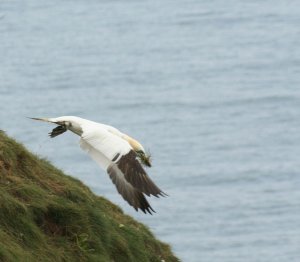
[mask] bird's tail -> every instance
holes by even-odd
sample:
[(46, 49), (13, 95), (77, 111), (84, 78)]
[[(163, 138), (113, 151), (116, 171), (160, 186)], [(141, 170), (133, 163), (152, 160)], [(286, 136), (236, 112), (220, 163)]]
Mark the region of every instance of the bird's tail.
[(29, 118), (35, 120), (46, 122), (52, 123), (54, 122), (50, 119), (52, 118), (42, 118), (28, 117)]

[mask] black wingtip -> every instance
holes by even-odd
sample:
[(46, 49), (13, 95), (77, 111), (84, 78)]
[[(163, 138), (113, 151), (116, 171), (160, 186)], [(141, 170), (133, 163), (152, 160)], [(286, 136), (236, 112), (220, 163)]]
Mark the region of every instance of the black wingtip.
[(153, 215), (152, 212), (155, 213), (157, 212), (153, 209), (144, 196), (143, 195), (143, 199), (144, 201), (140, 203), (143, 204), (139, 207), (137, 208), (141, 210), (142, 210), (143, 213)]
[(168, 197), (169, 195), (164, 192), (162, 192), (159, 194), (163, 197)]
[(161, 197), (168, 197), (169, 195), (162, 191), (156, 194), (151, 194), (154, 196), (158, 198)]
[[(149, 210), (150, 208), (152, 212), (156, 213), (156, 211), (150, 206), (149, 205)], [(152, 215), (151, 211), (150, 214)]]
[(140, 208), (144, 214), (147, 214), (154, 215), (152, 214), (157, 212), (150, 206), (146, 207), (148, 208)]

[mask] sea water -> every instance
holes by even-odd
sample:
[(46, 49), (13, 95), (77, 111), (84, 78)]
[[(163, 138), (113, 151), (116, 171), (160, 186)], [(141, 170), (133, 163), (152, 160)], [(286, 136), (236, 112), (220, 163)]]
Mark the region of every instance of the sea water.
[[(84, 1), (0, 0), (0, 128), (23, 143), (37, 154), (48, 159), (68, 174), (80, 179), (97, 194), (102, 195), (118, 205), (127, 213), (149, 226), (158, 238), (170, 244), (176, 255), (184, 261), (230, 262), (235, 261), (300, 261), (300, 47), (300, 1), (243, 1), (233, 0), (195, 1), (96, 0)], [(153, 167), (146, 170), (152, 178), (170, 197), (149, 200), (156, 212), (153, 216), (135, 212), (120, 196), (108, 177), (78, 146), (78, 137), (69, 132), (52, 140), (46, 136), (52, 127), (45, 123), (33, 122), (25, 117), (53, 117), (63, 115), (74, 115), (112, 125), (138, 139), (153, 156)]]

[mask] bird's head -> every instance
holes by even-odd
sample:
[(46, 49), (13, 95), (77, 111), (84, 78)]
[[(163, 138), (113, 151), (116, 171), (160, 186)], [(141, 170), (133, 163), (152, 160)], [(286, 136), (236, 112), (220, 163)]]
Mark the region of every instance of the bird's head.
[(152, 166), (151, 161), (151, 155), (150, 153), (146, 153), (142, 150), (137, 150), (139, 151), (136, 151), (137, 156), (141, 162), (143, 164), (148, 167), (151, 167)]

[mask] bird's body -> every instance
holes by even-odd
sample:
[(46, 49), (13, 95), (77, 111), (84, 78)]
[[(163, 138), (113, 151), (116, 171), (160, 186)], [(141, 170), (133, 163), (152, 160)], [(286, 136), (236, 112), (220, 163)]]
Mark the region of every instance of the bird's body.
[(114, 128), (114, 127), (73, 116), (65, 116), (56, 118), (31, 118), (59, 125), (49, 133), (50, 137), (55, 137), (69, 130), (80, 136), (80, 147), (85, 151), (105, 170), (106, 170), (118, 191), (127, 202), (137, 210), (141, 209), (144, 213), (154, 211), (146, 199), (144, 193), (148, 196), (153, 195), (157, 197), (165, 195), (152, 181), (147, 174), (142, 166), (143, 165), (151, 167), (150, 156), (147, 155), (143, 147), (138, 141)]

